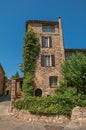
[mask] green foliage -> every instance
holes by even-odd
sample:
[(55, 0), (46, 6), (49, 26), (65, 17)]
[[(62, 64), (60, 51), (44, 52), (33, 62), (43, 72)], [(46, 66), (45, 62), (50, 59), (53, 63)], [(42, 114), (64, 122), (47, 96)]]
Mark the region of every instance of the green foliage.
[[(86, 95), (81, 93), (77, 93), (77, 88), (75, 87), (69, 87), (65, 86), (64, 82), (63, 84), (60, 84), (60, 87), (56, 89), (56, 93), (57, 97), (61, 98), (62, 100), (63, 98), (65, 103), (66, 100), (66, 103), (69, 103), (67, 104), (72, 108), (76, 106), (86, 107)], [(68, 105), (66, 104), (64, 103), (64, 107), (65, 106)], [(60, 101), (61, 103), (62, 105), (62, 101)]]
[(39, 40), (36, 33), (31, 29), (27, 32), (26, 33), (24, 40), (24, 52), (23, 56), (24, 62), (24, 73), (23, 88), (25, 96), (26, 98), (26, 96), (30, 96), (33, 95), (34, 83), (34, 74), (36, 67), (36, 61), (39, 54), (40, 49)]
[(39, 41), (39, 40), (36, 33), (31, 29), (27, 32), (26, 33), (24, 40), (24, 52), (23, 56), (24, 62), (24, 74), (28, 72), (33, 73), (35, 71), (36, 65), (36, 59), (38, 55), (40, 50)]
[(65, 60), (63, 65), (62, 66), (62, 73), (64, 77), (64, 80), (71, 85), (77, 88), (77, 93), (80, 92), (80, 93), (84, 93), (85, 95), (86, 91), (86, 57), (81, 53), (77, 53), (74, 55), (72, 55), (71, 59), (69, 59)]
[(18, 70), (15, 75), (12, 75), (11, 79), (15, 79), (20, 77), (19, 72), (18, 74)]
[(34, 76), (30, 73), (26, 73), (25, 77), (23, 81), (23, 91), (25, 95), (25, 97), (33, 95), (33, 90), (34, 86), (33, 88), (34, 80)]

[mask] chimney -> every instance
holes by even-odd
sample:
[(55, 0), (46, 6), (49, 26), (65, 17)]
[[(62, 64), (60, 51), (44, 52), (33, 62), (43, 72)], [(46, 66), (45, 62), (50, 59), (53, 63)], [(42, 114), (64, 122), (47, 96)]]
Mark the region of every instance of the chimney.
[(58, 19), (58, 23), (59, 35), (60, 41), (59, 39), (60, 42), (61, 52), (63, 56), (63, 59), (65, 59), (65, 55), (64, 52), (65, 54), (64, 47), (63, 35), (62, 30), (62, 24), (60, 16)]

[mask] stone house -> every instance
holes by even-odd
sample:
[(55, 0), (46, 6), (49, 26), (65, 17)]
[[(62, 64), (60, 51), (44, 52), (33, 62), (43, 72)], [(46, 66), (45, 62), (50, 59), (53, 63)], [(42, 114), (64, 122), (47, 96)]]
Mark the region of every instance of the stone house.
[(4, 91), (5, 79), (5, 73), (1, 64), (0, 65), (0, 96), (3, 95)]
[(71, 58), (72, 54), (75, 54), (77, 52), (81, 52), (85, 55), (83, 56), (86, 56), (86, 49), (65, 49), (65, 58), (69, 58), (67, 59)]
[(38, 34), (40, 46), (40, 52), (39, 56), (37, 60), (37, 67), (35, 73), (35, 88), (34, 95), (37, 96), (46, 96), (53, 95), (55, 93), (55, 89), (58, 85), (59, 87), (59, 83), (62, 78), (61, 72), (60, 71), (61, 65), (64, 59), (65, 59), (63, 38), (62, 31), (61, 19), (59, 17), (57, 22), (48, 21), (30, 20), (26, 22), (26, 33), (31, 28)]

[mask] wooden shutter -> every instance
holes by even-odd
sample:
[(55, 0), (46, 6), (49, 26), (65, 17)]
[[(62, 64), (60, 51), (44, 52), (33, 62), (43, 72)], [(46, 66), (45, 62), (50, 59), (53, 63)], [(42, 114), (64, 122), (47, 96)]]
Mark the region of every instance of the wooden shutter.
[(52, 39), (50, 35), (49, 40), (49, 47), (52, 48)]
[(52, 83), (51, 78), (50, 76), (49, 78), (49, 85), (51, 86)]
[(41, 39), (42, 48), (44, 48), (44, 36), (42, 36)]
[(43, 68), (44, 64), (44, 55), (41, 55), (41, 65)]
[(52, 65), (53, 66), (55, 66), (55, 56), (53, 55), (51, 55)]

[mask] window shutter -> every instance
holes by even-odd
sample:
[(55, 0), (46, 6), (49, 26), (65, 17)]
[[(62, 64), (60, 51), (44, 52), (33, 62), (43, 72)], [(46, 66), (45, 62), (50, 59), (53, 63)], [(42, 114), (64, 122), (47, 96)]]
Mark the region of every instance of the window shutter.
[(52, 61), (52, 66), (55, 66), (55, 56), (53, 55), (51, 55)]
[(49, 84), (51, 87), (52, 82), (51, 84), (52, 80), (51, 82), (51, 77), (49, 77)]
[(51, 49), (52, 47), (52, 39), (53, 38), (49, 37), (49, 45)]
[(41, 55), (41, 65), (43, 68), (44, 64), (44, 55)]
[(41, 39), (42, 49), (44, 46), (44, 37), (42, 35)]

